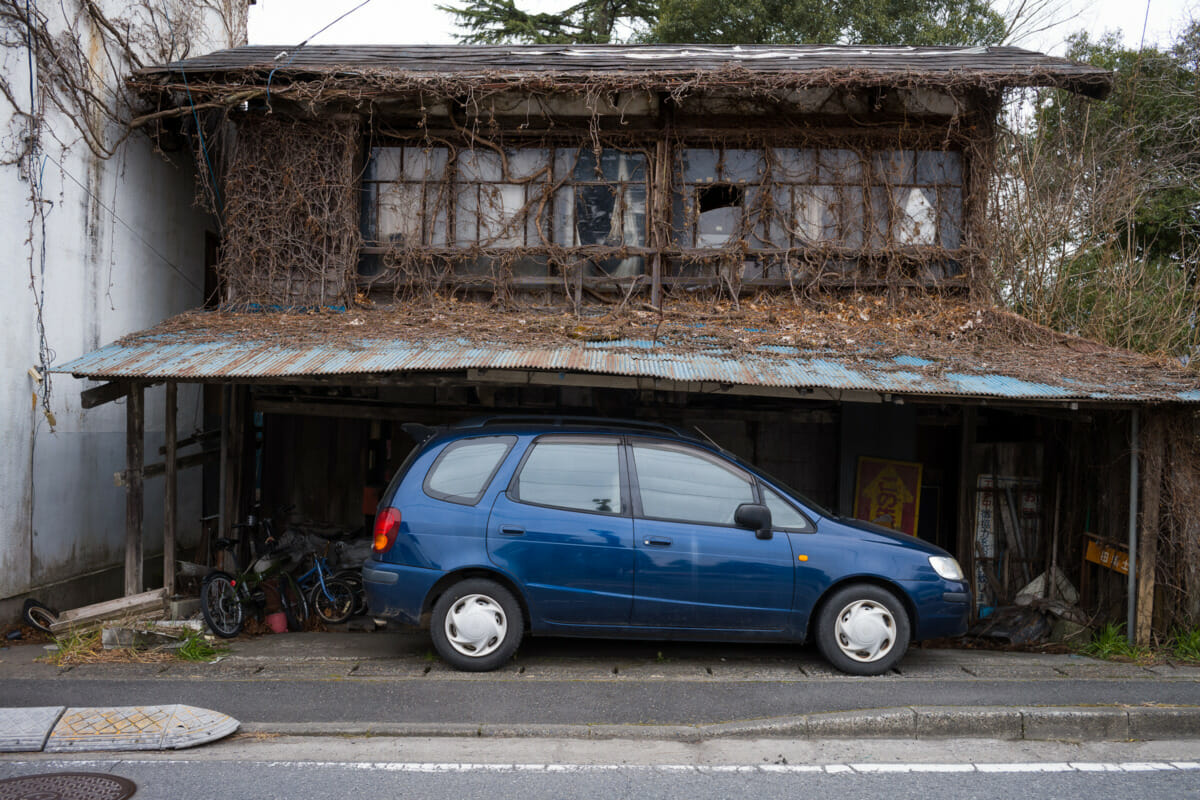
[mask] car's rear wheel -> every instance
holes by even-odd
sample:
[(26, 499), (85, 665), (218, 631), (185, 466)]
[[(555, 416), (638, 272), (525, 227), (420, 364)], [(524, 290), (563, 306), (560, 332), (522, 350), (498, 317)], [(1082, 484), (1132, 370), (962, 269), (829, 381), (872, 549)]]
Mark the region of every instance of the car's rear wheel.
[(433, 608), (431, 634), (435, 648), (444, 660), (459, 670), (470, 671), (486, 671), (496, 669), (509, 660), (519, 645), (524, 631), (524, 622), (519, 604), (508, 589), (493, 581), (479, 577), (462, 581), (448, 588), (438, 599)]
[(819, 651), (838, 670), (855, 675), (877, 675), (889, 671), (906, 652), (910, 639), (910, 621), (902, 603), (895, 595), (882, 587), (870, 584), (855, 584), (837, 590), (822, 607), (817, 619), (815, 637)]

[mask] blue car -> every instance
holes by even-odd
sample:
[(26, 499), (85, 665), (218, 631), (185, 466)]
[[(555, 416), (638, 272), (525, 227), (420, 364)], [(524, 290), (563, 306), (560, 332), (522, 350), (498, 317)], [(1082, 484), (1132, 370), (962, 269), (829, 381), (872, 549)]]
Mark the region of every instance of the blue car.
[(911, 641), (964, 634), (970, 597), (959, 563), (944, 550), (913, 537), (830, 513), (713, 444), (665, 426), (597, 419), (498, 417), (438, 428), (405, 427), (419, 441), (382, 496), (376, 519), (373, 552), (362, 568), (365, 591), (373, 616), (429, 627), (436, 651), (455, 668), (471, 671), (493, 670), (511, 659), (524, 635), (716, 641), (812, 641), (835, 668), (856, 675), (882, 674), (898, 663)]

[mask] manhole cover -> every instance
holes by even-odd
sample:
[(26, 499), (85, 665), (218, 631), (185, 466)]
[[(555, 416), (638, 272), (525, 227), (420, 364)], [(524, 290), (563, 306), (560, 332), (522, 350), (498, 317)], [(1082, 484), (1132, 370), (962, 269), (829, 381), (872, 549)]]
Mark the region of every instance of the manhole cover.
[(135, 784), (127, 779), (106, 774), (88, 773), (55, 773), (53, 774), (25, 776), (0, 780), (0, 800), (124, 800), (132, 796), (136, 790)]

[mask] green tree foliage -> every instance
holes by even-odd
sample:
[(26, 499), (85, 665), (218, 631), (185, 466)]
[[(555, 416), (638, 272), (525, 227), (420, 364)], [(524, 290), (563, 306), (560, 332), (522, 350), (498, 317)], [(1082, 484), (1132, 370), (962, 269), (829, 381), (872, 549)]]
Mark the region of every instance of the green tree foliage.
[(1005, 20), (984, 0), (662, 0), (658, 22), (651, 29), (651, 39), (661, 42), (730, 44), (745, 43), (785, 44), (815, 43), (898, 44), (918, 46), (998, 44), (1006, 32)]
[(532, 13), (521, 10), (513, 0), (469, 0), (462, 6), (437, 6), (456, 16), (456, 24), (466, 31), (458, 37), (462, 43), (473, 44), (524, 43), (528, 44), (609, 43), (619, 38), (618, 33), (623, 28), (642, 31), (657, 20), (658, 0), (583, 0), (555, 13)]
[(934, 45), (998, 44), (1006, 34), (1005, 20), (984, 0), (583, 0), (557, 13), (533, 13), (520, 10), (514, 0), (468, 0), (463, 6), (440, 6), (453, 14), (464, 33), (458, 38), (465, 43), (605, 43), (620, 40), (651, 43), (768, 44), (835, 43)]
[(1200, 97), (1200, 22), (1192, 22), (1169, 49), (1126, 49), (1113, 34), (1095, 41), (1082, 34), (1070, 39), (1070, 56), (1114, 71), (1114, 91), (1105, 103), (1058, 91), (1041, 92), (1024, 122), (1018, 120), (1000, 148), (1002, 168), (994, 210), (1002, 296), (1020, 313), (1053, 327), (1150, 354), (1185, 357), (1200, 366)]

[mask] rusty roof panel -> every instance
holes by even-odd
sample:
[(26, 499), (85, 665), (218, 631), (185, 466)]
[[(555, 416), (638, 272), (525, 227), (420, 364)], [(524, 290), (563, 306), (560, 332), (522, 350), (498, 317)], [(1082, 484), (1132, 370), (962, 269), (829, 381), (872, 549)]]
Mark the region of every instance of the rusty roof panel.
[(866, 84), (891, 75), (902, 81), (919, 83), (922, 76), (961, 82), (999, 82), (1007, 86), (1064, 86), (1099, 97), (1108, 91), (1113, 75), (1107, 70), (1015, 47), (939, 47), (828, 45), (314, 45), (303, 46), (253, 45), (217, 51), (206, 55), (137, 70), (139, 76), (163, 78), (184, 73), (195, 76), (229, 73), (258, 74), (264, 83), (271, 77), (314, 75), (354, 76), (371, 73), (413, 77), (452, 76), (459, 78), (509, 79), (536, 76), (604, 78), (635, 75), (692, 76), (736, 67), (762, 75), (842, 73), (861, 77)]
[(197, 381), (254, 380), (279, 378), (495, 369), (573, 372), (657, 378), (679, 382), (864, 391), (894, 394), (1063, 401), (1170, 402), (1200, 403), (1197, 382), (1165, 379), (1151, 385), (1120, 380), (1085, 382), (1065, 379), (1052, 383), (991, 372), (942, 369), (927, 359), (911, 357), (841, 359), (791, 348), (771, 347), (750, 354), (729, 352), (718, 347), (682, 350), (660, 342), (629, 340), (579, 343), (565, 346), (482, 345), (452, 338), (418, 342), (364, 339), (346, 343), (283, 343), (278, 339), (257, 338), (252, 334), (180, 331), (136, 336), (123, 343), (115, 343), (56, 367), (52, 371), (100, 380), (128, 379)]

